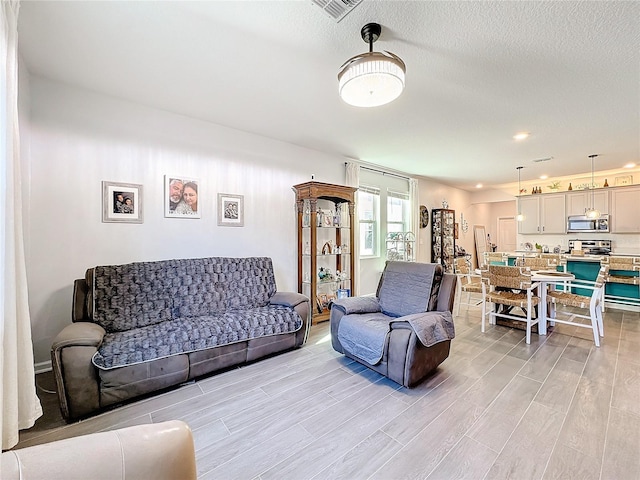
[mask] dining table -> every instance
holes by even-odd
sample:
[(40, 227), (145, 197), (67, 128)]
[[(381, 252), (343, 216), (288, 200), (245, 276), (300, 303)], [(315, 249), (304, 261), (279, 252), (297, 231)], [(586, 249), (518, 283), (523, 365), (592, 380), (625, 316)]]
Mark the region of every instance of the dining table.
[(569, 281), (575, 279), (575, 275), (568, 272), (565, 272), (553, 270), (531, 270), (532, 277), (531, 280), (535, 283), (539, 283), (539, 291), (540, 303), (538, 327), (538, 335), (547, 335), (547, 321), (549, 321), (553, 324), (553, 319), (548, 317), (547, 293), (548, 289), (555, 289), (557, 284)]
[[(575, 275), (568, 272), (553, 270), (532, 270), (531, 273), (532, 274), (531, 281), (538, 284), (540, 303), (540, 307), (538, 313), (538, 335), (547, 335), (547, 322), (549, 321), (553, 326), (553, 319), (548, 317), (547, 292), (549, 288), (554, 289), (557, 284), (564, 283), (575, 279)], [(476, 269), (476, 274), (481, 274), (481, 269)]]

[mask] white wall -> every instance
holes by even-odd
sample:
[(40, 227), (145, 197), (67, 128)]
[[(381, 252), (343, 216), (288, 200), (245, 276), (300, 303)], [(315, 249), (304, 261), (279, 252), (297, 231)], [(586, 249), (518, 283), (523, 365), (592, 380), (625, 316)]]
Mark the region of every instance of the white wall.
[[(31, 116), (23, 134), (29, 140), (23, 151), (23, 161), (30, 174), (25, 190), (28, 194), (26, 234), (27, 269), (36, 363), (48, 361), (52, 338), (70, 322), (73, 279), (82, 277), (87, 268), (99, 265), (163, 259), (214, 256), (268, 256), (273, 258), (278, 289), (296, 291), (296, 235), (293, 185), (310, 180), (313, 172), (317, 181), (344, 183), (344, 158), (325, 154), (235, 130), (87, 92), (33, 76), (30, 83)], [(103, 180), (143, 185), (144, 224), (101, 223), (101, 184)], [(165, 174), (198, 178), (202, 219), (163, 218), (164, 197), (163, 183)], [(245, 195), (245, 227), (217, 227), (216, 197), (218, 192)]]

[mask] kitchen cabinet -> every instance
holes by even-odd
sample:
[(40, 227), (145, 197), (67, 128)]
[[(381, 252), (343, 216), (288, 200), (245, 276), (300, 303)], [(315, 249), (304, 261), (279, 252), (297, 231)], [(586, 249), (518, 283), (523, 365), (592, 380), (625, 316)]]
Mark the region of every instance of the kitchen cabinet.
[(593, 195), (593, 201), (595, 208), (603, 214), (609, 214), (609, 189), (598, 189), (593, 191), (588, 190), (566, 193), (566, 202), (567, 216), (578, 215), (585, 215), (587, 209), (591, 207), (592, 203), (592, 193)]
[(329, 319), (330, 302), (337, 297), (350, 296), (355, 288), (353, 276), (355, 261), (353, 253), (354, 240), (354, 199), (356, 188), (313, 181), (293, 186), (296, 196), (298, 244), (298, 292), (308, 296), (311, 300), (313, 308), (312, 319), (313, 323)]
[(562, 234), (566, 233), (566, 218), (565, 197), (564, 193), (555, 194), (533, 195), (520, 197), (517, 199), (520, 211), (524, 216), (523, 221), (519, 222), (518, 229), (518, 234)]
[(640, 233), (640, 186), (631, 186), (629, 187), (622, 187), (611, 190), (611, 233)]

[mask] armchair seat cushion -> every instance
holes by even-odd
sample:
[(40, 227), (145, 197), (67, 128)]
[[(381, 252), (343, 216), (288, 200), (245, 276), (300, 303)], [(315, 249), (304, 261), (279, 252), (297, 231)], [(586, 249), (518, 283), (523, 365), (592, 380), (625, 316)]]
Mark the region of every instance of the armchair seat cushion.
[(338, 340), (346, 351), (371, 365), (376, 365), (382, 360), (388, 340), (388, 335), (392, 328), (401, 324), (407, 325), (415, 334), (423, 346), (429, 347), (437, 343), (451, 340), (456, 336), (451, 312), (443, 312), (431, 311), (405, 316), (401, 318), (393, 317), (380, 313), (352, 314), (343, 316), (338, 327)]

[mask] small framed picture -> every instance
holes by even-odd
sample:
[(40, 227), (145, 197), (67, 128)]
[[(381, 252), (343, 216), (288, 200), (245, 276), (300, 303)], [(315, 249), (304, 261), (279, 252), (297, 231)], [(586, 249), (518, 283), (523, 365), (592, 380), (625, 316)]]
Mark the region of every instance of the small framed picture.
[(338, 289), (336, 292), (337, 298), (339, 299), (346, 298), (350, 297), (350, 289)]
[(102, 181), (102, 222), (107, 223), (143, 223), (142, 193), (143, 189), (142, 185), (137, 184), (121, 183)]
[(165, 217), (170, 218), (201, 218), (201, 212), (199, 198), (199, 181), (196, 179), (173, 175), (165, 175)]
[(621, 186), (630, 185), (634, 182), (633, 181), (632, 175), (623, 175), (625, 176), (621, 176), (615, 177), (615, 181), (614, 185), (617, 186)]
[(244, 216), (243, 195), (237, 195), (218, 193), (218, 226), (235, 226), (240, 227), (244, 226)]

